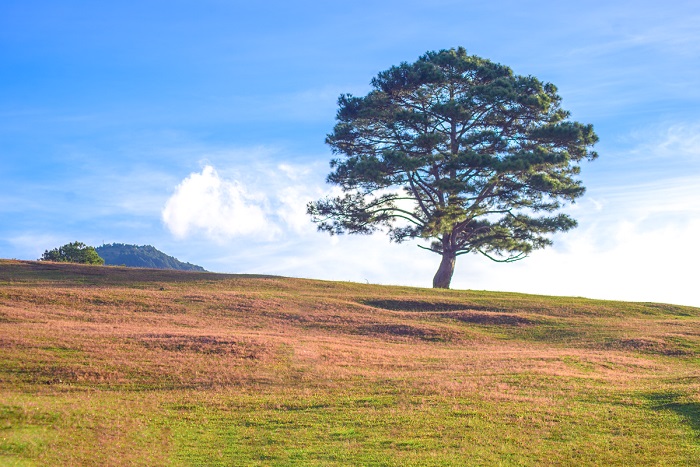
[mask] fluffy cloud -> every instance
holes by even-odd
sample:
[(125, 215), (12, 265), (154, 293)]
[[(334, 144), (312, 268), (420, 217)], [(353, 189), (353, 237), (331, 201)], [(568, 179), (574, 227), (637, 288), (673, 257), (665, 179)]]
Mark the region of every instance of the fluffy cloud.
[(238, 236), (259, 236), (272, 240), (279, 230), (266, 213), (268, 203), (265, 195), (252, 192), (235, 180), (223, 180), (212, 166), (206, 165), (200, 173), (192, 173), (176, 187), (175, 192), (168, 200), (162, 212), (162, 219), (170, 231), (178, 238), (184, 238), (192, 234), (202, 233), (212, 239), (219, 241)]
[(514, 269), (503, 271), (506, 277), (500, 276), (508, 285), (508, 289), (532, 293), (541, 293), (639, 301), (651, 301), (698, 305), (698, 299), (694, 276), (687, 267), (700, 261), (700, 253), (687, 247), (693, 243), (700, 228), (700, 222), (660, 222), (656, 228), (650, 228), (645, 223), (622, 220), (601, 231), (594, 231), (594, 227), (563, 237), (560, 242), (561, 248), (547, 250), (537, 253)]
[(493, 264), (472, 256), (462, 257), (458, 263), (454, 283), (456, 288), (474, 288), (558, 295), (570, 295), (633, 301), (650, 301), (694, 305), (699, 305), (695, 276), (690, 272), (690, 265), (700, 263), (700, 250), (693, 248), (700, 229), (700, 199), (696, 188), (700, 183), (700, 177), (685, 177), (657, 183), (598, 191), (578, 204), (574, 215), (581, 223), (574, 231), (555, 237), (553, 248), (535, 252), (530, 258), (508, 265)]
[(162, 211), (162, 220), (173, 235), (180, 239), (196, 236), (203, 236), (221, 243), (237, 237), (248, 237), (256, 242), (288, 240), (292, 237), (312, 233), (315, 229), (306, 212), (306, 203), (323, 195), (324, 191), (318, 182), (322, 179), (313, 166), (258, 164), (250, 166), (245, 175), (231, 173), (223, 176), (211, 165), (206, 165), (200, 173), (192, 173), (177, 186), (173, 195), (169, 198)]

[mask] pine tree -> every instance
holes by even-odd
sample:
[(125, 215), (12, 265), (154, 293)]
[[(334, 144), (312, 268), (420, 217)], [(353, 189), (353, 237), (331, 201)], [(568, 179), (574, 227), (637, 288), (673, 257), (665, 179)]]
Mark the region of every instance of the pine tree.
[(575, 228), (576, 220), (556, 210), (583, 195), (585, 189), (577, 177), (582, 159), (594, 160), (598, 155), (590, 149), (598, 139), (591, 126), (569, 120), (570, 113), (560, 107), (561, 99), (555, 86), (532, 77), (515, 75), (510, 68), (467, 53), (461, 48), (425, 53), (414, 63), (403, 63), (379, 74), (371, 82), (373, 90), (363, 97), (340, 95), (337, 123), (325, 140), (339, 158), (332, 160), (328, 182), (339, 186), (345, 195), (309, 203), (308, 212), (319, 229), (333, 234), (348, 233), (369, 234), (384, 228), (394, 242), (415, 239), (433, 240), (429, 245), (418, 245), (443, 256), (432, 285), (438, 288), (449, 288), (457, 256), (473, 252), (501, 262), (512, 262), (552, 243), (550, 234)]

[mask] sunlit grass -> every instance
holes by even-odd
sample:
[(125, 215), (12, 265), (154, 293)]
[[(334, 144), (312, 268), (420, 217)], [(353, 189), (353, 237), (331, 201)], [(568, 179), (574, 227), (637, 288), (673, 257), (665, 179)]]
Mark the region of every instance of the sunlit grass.
[(242, 276), (10, 261), (0, 261), (0, 465), (581, 465), (692, 465), (700, 456), (700, 310), (691, 307), (486, 292), (451, 291), (327, 282), (264, 276)]

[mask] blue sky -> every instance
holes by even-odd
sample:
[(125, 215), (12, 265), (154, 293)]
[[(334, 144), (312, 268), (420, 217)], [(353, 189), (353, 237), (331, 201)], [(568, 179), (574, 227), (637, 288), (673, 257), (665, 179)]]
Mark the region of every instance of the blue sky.
[(0, 258), (37, 259), (43, 251), (76, 240), (95, 245), (118, 242), (153, 245), (169, 254), (217, 272), (258, 273), (388, 284), (429, 286), (440, 258), (411, 244), (392, 245), (384, 235), (332, 237), (317, 232), (304, 213), (305, 203), (332, 192), (324, 181), (331, 155), (323, 140), (334, 124), (337, 96), (342, 93), (366, 94), (372, 76), (403, 61), (413, 61), (427, 51), (463, 46), (471, 53), (508, 65), (517, 73), (554, 83), (574, 120), (593, 124), (599, 136), (599, 159), (582, 167), (587, 194), (567, 210), (580, 221), (577, 230), (554, 237), (555, 245), (515, 264), (496, 264), (476, 255), (460, 257), (452, 287), (700, 305), (697, 280), (700, 228), (700, 2), (676, 1), (670, 6), (650, 1), (585, 2), (505, 1), (266, 2), (154, 0), (121, 2), (5, 0), (0, 4)]

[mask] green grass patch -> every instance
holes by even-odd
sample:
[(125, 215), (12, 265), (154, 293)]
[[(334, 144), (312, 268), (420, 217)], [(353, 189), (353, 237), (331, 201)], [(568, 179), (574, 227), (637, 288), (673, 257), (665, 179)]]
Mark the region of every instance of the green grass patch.
[(700, 310), (690, 307), (488, 292), (437, 290), (283, 278), (85, 266), (0, 260), (0, 465), (304, 465), (330, 466), (575, 465), (694, 465), (700, 457), (700, 380), (697, 376), (700, 347)]

